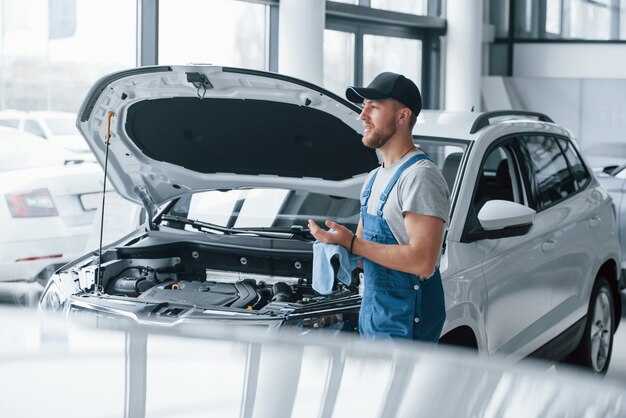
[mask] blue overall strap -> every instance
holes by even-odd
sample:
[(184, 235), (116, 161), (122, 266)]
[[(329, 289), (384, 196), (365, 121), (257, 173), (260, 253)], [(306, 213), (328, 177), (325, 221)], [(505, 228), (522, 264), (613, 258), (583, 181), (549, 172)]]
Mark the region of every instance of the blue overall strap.
[(417, 162), (426, 159), (433, 161), (425, 154), (419, 154), (414, 156), (407, 161), (396, 171), (383, 192), (380, 196), (380, 202), (379, 207), (377, 211), (377, 216), (382, 217), (384, 205), (385, 205), (389, 194), (391, 190), (394, 186), (400, 177), (403, 172), (412, 165)]
[(379, 167), (374, 170), (374, 171), (367, 186), (363, 192), (362, 194), (363, 202), (361, 206), (362, 208), (366, 208), (368, 203), (369, 198), (371, 194), (371, 190), (374, 182), (376, 178), (378, 171), (380, 167)]

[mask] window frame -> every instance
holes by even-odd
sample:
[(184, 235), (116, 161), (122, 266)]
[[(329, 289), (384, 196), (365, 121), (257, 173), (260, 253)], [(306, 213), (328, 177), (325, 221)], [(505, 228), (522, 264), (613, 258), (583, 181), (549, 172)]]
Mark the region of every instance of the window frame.
[(355, 64), (353, 77), (355, 85), (362, 85), (369, 81), (363, 79), (364, 68), (363, 55), (364, 35), (384, 36), (419, 40), (422, 44), (421, 80), (417, 80), (422, 94), (423, 107), (435, 109), (440, 107), (440, 64), (441, 52), (440, 37), (446, 33), (445, 19), (437, 17), (439, 7), (437, 2), (430, 1), (428, 7), (429, 16), (420, 16), (377, 9), (372, 9), (362, 0), (359, 5), (353, 5), (326, 1), (326, 20), (325, 29), (351, 33), (355, 35), (354, 52), (354, 58)]
[[(510, 156), (515, 166), (516, 176), (518, 184), (517, 187), (524, 202), (515, 202), (534, 209), (535, 199), (529, 178), (528, 168), (525, 163), (526, 158), (518, 134), (505, 136), (493, 141), (482, 156), (480, 161), (478, 175), (482, 176), (483, 168), (486, 163), (488, 158), (494, 150), (503, 146), (508, 148), (507, 152)], [(480, 177), (475, 177), (474, 182), (473, 189), (467, 210), (467, 215), (464, 224), (460, 242), (465, 243), (469, 243), (485, 239), (494, 239), (503, 238), (520, 235), (517, 231), (511, 231), (513, 235), (503, 234), (501, 230), (493, 231), (487, 231), (483, 229), (478, 220), (478, 211), (475, 210), (475, 202), (477, 195), (480, 182)]]
[[(422, 41), (422, 63), (420, 84), (424, 108), (437, 109), (441, 106), (440, 96), (441, 86), (441, 37), (446, 34), (447, 29), (446, 20), (440, 16), (442, 11), (442, 0), (428, 0), (427, 15), (422, 16), (371, 8), (369, 0), (361, 0), (355, 5), (326, 0), (325, 29), (350, 32), (355, 33), (354, 70), (354, 85), (363, 85), (363, 35), (367, 34), (415, 39)], [(137, 4), (137, 66), (158, 65), (159, 0), (136, 0)], [(266, 58), (265, 71), (278, 71), (278, 52), (279, 0), (233, 0), (267, 5), (266, 26)]]
[[(534, 208), (538, 214), (539, 213), (551, 208), (574, 196), (584, 190), (590, 183), (590, 178), (584, 186), (578, 187), (572, 168), (557, 138), (562, 138), (567, 140), (567, 138), (562, 136), (549, 133), (540, 133), (534, 132), (520, 135), (521, 144), (531, 169), (529, 174), (531, 178), (531, 182), (533, 186), (533, 192), (535, 204)], [(555, 142), (565, 162), (568, 171), (574, 185), (574, 191), (547, 205), (543, 206), (541, 204), (541, 199), (539, 193), (539, 185), (535, 173), (535, 167), (526, 144), (526, 141), (522, 138), (526, 135), (541, 136), (549, 138)], [(589, 175), (588, 169), (583, 162), (583, 166)], [(579, 160), (581, 156), (577, 153)]]
[[(582, 190), (588, 187), (591, 182), (592, 177), (589, 169), (584, 162), (578, 150), (570, 138), (564, 136), (558, 135), (554, 135), (561, 150), (565, 157), (566, 162), (571, 172), (574, 177), (577, 191)], [(573, 170), (571, 163), (568, 158), (559, 139), (563, 141), (568, 143), (569, 147), (572, 151), (580, 164), (583, 168), (585, 172), (585, 181), (579, 185)]]

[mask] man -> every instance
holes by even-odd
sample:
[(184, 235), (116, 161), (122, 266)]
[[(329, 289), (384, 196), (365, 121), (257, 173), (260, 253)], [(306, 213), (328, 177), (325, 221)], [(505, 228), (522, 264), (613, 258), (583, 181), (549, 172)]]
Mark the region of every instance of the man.
[(386, 71), (378, 75), (367, 88), (349, 87), (346, 92), (347, 100), (364, 105), (360, 118), (364, 125), (363, 145), (379, 150), (384, 164), (371, 172), (364, 182), (361, 200), (361, 217), (356, 234), (329, 219), (324, 223), (330, 230), (326, 231), (310, 219), (308, 225), (312, 235), (321, 242), (339, 244), (352, 253), (362, 257), (364, 273), (364, 290), (358, 326), (362, 335), (367, 339), (400, 338), (437, 342), (445, 319), (444, 295), (438, 267), (445, 223), (449, 212), (449, 191), (443, 176), (435, 164), (413, 144), (412, 131), (421, 108), (421, 95), (416, 85), (404, 76)]

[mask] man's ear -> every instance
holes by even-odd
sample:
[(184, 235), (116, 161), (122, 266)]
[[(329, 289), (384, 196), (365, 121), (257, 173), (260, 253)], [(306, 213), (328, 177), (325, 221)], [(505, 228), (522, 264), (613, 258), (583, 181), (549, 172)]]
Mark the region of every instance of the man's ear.
[(401, 111), (398, 116), (398, 122), (401, 124), (409, 124), (410, 122), (411, 114), (411, 110), (405, 107), (401, 109)]

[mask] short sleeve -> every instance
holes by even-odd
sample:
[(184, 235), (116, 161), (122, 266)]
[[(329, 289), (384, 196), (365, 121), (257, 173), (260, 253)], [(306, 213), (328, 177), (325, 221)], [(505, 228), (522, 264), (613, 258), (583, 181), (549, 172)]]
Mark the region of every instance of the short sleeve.
[(417, 165), (406, 172), (399, 181), (398, 195), (399, 203), (402, 213), (409, 212), (437, 217), (448, 223), (450, 204), (449, 190), (446, 182), (438, 168), (428, 165)]

